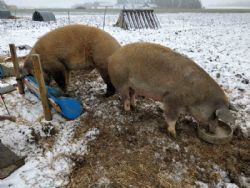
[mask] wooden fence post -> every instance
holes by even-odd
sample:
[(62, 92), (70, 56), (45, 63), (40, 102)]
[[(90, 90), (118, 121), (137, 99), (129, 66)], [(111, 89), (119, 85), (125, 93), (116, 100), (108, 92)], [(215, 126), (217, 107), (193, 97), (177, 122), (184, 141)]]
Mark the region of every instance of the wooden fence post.
[(107, 6), (105, 6), (104, 16), (103, 25), (103, 31), (104, 29), (106, 20)]
[(24, 94), (24, 86), (23, 81), (22, 81), (20, 72), (19, 65), (16, 53), (16, 48), (14, 44), (9, 44), (9, 46), (11, 54), (11, 59), (13, 63), (14, 66), (14, 70), (17, 82), (18, 88), (20, 94)]
[(32, 54), (32, 61), (34, 73), (36, 79), (39, 87), (39, 91), (42, 104), (44, 112), (45, 119), (48, 121), (52, 120), (51, 110), (50, 109), (49, 102), (47, 96), (47, 90), (45, 86), (45, 82), (44, 79), (41, 65), (40, 60), (40, 56), (38, 54), (34, 54), (33, 56)]
[(67, 14), (68, 12), (68, 24), (70, 24), (70, 11), (68, 9)]

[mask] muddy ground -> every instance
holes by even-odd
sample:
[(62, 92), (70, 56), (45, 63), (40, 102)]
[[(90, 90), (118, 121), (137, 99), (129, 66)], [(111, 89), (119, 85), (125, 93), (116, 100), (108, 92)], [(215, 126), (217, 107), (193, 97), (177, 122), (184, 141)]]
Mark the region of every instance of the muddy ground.
[(109, 98), (104, 98), (105, 86), (96, 71), (84, 75), (79, 72), (72, 74), (69, 93), (81, 100), (85, 108), (85, 114), (81, 119), (82, 124), (76, 128), (75, 134), (75, 138), (79, 138), (89, 129), (95, 127), (99, 129), (100, 133), (96, 140), (92, 141), (89, 145), (88, 154), (84, 156), (77, 156), (73, 157), (76, 165), (71, 175), (68, 188), (99, 187), (201, 187), (205, 182), (210, 187), (218, 186), (222, 187), (233, 183), (241, 187), (246, 187), (250, 184), (242, 177), (250, 177), (250, 138), (244, 138), (240, 132), (236, 130), (232, 141), (228, 144), (218, 146), (209, 144), (199, 139), (196, 132), (196, 122), (190, 117), (184, 116), (179, 119), (177, 127), (177, 138), (172, 138), (167, 132), (162, 110), (157, 103), (151, 100), (140, 98), (137, 102), (137, 108), (130, 113), (125, 113), (122, 108), (120, 96), (117, 94)]

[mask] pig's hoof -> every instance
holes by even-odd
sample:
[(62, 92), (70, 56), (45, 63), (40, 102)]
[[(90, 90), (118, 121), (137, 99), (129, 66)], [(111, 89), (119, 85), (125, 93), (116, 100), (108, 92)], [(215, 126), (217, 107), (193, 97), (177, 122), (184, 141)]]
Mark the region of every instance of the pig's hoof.
[(127, 112), (129, 112), (131, 109), (130, 101), (127, 99), (125, 99), (124, 102), (124, 110)]
[(131, 110), (130, 106), (126, 105), (124, 107), (125, 112), (130, 112)]
[(168, 130), (169, 134), (173, 137), (176, 138), (176, 131), (174, 126), (174, 128), (170, 126), (169, 125)]

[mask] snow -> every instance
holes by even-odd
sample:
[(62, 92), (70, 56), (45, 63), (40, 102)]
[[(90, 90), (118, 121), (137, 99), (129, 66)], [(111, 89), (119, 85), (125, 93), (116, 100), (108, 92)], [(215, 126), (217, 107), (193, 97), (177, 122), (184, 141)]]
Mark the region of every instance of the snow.
[[(116, 21), (119, 15), (107, 15), (105, 30), (114, 36), (122, 45), (139, 41), (145, 41), (157, 43), (167, 46), (190, 57), (203, 68), (222, 86), (230, 100), (236, 107), (239, 111), (235, 115), (237, 120), (236, 125), (241, 130), (245, 137), (250, 137), (250, 84), (248, 83), (250, 79), (250, 14), (246, 13), (240, 14), (183, 13), (176, 13), (174, 14), (161, 14), (157, 15), (160, 21), (162, 27), (158, 30), (146, 30), (146, 29), (126, 31), (112, 26)], [(15, 123), (5, 120), (0, 122), (0, 137), (3, 143), (9, 147), (16, 153), (21, 156), (26, 156), (25, 165), (19, 169), (6, 179), (0, 181), (0, 187), (58, 187), (66, 185), (74, 163), (70, 157), (73, 154), (83, 155), (87, 154), (89, 142), (98, 137), (99, 131), (93, 124), (93, 129), (89, 130), (80, 138), (74, 139), (73, 136), (76, 126), (80, 126), (79, 118), (73, 121), (67, 121), (59, 115), (54, 112), (52, 122), (46, 122), (42, 114), (42, 108), (40, 102), (31, 94), (27, 92), (24, 96), (19, 95), (17, 91), (5, 95), (5, 101), (12, 115), (17, 116), (17, 122)], [(103, 19), (103, 15), (99, 14), (86, 15), (74, 13), (69, 19), (65, 13), (56, 14), (57, 22), (45, 23), (31, 21), (30, 15), (22, 15), (23, 17), (17, 20), (0, 20), (0, 54), (3, 55), (9, 54), (9, 44), (33, 46), (39, 37), (51, 30), (64, 25), (76, 23), (86, 24), (102, 28)], [(47, 127), (51, 125), (59, 131), (55, 137), (55, 142), (52, 147), (40, 148), (33, 139), (32, 132), (39, 133), (44, 137), (50, 136), (49, 132), (44, 131), (44, 127)], [(14, 78), (0, 80), (0, 87), (15, 82)], [(0, 115), (6, 114), (4, 106), (0, 102)], [(18, 55), (24, 55), (28, 53), (28, 50), (17, 50)], [(207, 187), (203, 182), (196, 182), (202, 187)], [(100, 116), (101, 112), (97, 111), (94, 116)], [(178, 150), (179, 146), (169, 146)], [(106, 88), (103, 84), (97, 89)], [(226, 187), (235, 187), (228, 183)], [(176, 169), (182, 168), (181, 163)], [(176, 174), (177, 179), (182, 174)], [(105, 178), (98, 181), (108, 181)], [(81, 118), (85, 118), (83, 114)]]

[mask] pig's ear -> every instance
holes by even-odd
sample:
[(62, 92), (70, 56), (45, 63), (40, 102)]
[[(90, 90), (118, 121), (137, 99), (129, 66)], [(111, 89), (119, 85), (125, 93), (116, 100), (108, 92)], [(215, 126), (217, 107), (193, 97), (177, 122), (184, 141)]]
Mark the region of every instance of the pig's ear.
[(235, 123), (235, 119), (232, 115), (229, 109), (225, 108), (219, 108), (221, 109), (217, 109), (215, 113), (216, 113), (216, 118), (217, 116), (218, 120), (223, 122), (229, 125), (233, 125)]

